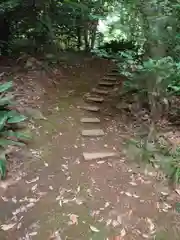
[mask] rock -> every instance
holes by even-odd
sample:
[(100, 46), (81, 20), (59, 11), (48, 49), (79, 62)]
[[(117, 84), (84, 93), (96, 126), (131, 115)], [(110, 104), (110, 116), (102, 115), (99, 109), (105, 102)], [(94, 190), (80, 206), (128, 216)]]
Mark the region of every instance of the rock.
[(80, 121), (83, 123), (100, 123), (100, 119), (96, 118), (82, 118)]
[(86, 161), (92, 160), (96, 160), (103, 159), (110, 157), (114, 157), (118, 156), (118, 154), (114, 152), (97, 152), (91, 153), (85, 152), (84, 151), (83, 156)]
[(95, 88), (93, 88), (92, 91), (94, 93), (105, 95), (106, 95), (110, 92), (109, 91), (101, 89)]
[(88, 111), (97, 112), (101, 109), (100, 108), (96, 106), (82, 106), (84, 107), (80, 107), (80, 108)]
[(99, 83), (100, 86), (106, 86), (110, 87), (115, 85), (115, 82), (101, 81)]
[(94, 101), (93, 102), (101, 103), (105, 100), (104, 99), (103, 97), (87, 97), (86, 100), (88, 101), (92, 101), (90, 102)]
[(82, 130), (82, 136), (96, 137), (100, 136), (104, 136), (105, 134), (103, 130), (101, 129), (91, 129), (89, 130)]

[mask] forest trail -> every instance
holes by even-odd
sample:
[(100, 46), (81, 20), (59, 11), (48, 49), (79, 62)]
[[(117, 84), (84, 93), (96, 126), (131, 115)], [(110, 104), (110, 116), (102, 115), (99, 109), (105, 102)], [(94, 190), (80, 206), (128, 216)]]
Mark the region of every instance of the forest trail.
[[(165, 231), (167, 239), (173, 236), (178, 239), (178, 235), (176, 225), (179, 221), (179, 214), (175, 213), (174, 208), (175, 199), (172, 192), (162, 182), (158, 182), (151, 174), (145, 174), (144, 170), (127, 161), (123, 152), (125, 140), (133, 133), (132, 125), (116, 112), (109, 111), (109, 100), (117, 84), (121, 83), (121, 78), (111, 71), (110, 67), (102, 62), (100, 74), (98, 71), (99, 65), (95, 64), (88, 63), (87, 67), (79, 66), (74, 66), (70, 69), (68, 77), (63, 79), (56, 91), (47, 87), (47, 92), (42, 99), (35, 99), (35, 105), (39, 100), (43, 114), (47, 120), (37, 120), (29, 124), (35, 136), (34, 140), (26, 150), (26, 155), (17, 151), (16, 159), (23, 158), (24, 162), (17, 172), (18, 181), (14, 184), (6, 187), (6, 182), (0, 184), (0, 223), (1, 227), (0, 234), (0, 240), (48, 240), (52, 239), (61, 240), (99, 240), (103, 239), (122, 240), (129, 240), (154, 239), (155, 232)], [(34, 87), (35, 81), (30, 76), (36, 94), (38, 90), (38, 84)], [(77, 69), (81, 74), (77, 75)]]

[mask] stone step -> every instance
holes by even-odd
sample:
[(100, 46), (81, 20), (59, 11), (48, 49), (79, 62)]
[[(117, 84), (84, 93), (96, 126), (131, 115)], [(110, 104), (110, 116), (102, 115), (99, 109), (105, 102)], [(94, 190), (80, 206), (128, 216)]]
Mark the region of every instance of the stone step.
[(87, 118), (89, 117), (85, 118), (87, 117), (83, 118), (80, 120), (82, 123), (100, 123), (100, 119), (96, 118)]
[(87, 130), (82, 130), (82, 136), (93, 137), (104, 136), (105, 134), (103, 130), (101, 129), (91, 129)]
[(101, 81), (99, 83), (100, 86), (106, 86), (110, 87), (115, 85), (115, 82)]
[(100, 108), (96, 106), (91, 105), (93, 106), (88, 105), (90, 106), (85, 106), (79, 107), (82, 109), (93, 112), (97, 112), (100, 111)]
[(97, 152), (91, 153), (85, 152), (84, 151), (83, 156), (85, 160), (85, 161), (94, 160), (98, 160), (107, 158), (112, 157), (117, 157), (118, 155), (117, 153), (113, 152)]
[(93, 88), (92, 91), (94, 93), (105, 95), (106, 95), (110, 92), (109, 91), (101, 89), (95, 88)]
[(95, 97), (90, 97), (92, 96), (88, 97), (87, 96), (86, 101), (90, 102), (94, 102), (101, 103), (105, 100), (104, 99), (103, 97), (97, 97), (99, 96)]
[(118, 68), (114, 68), (110, 71), (113, 73), (118, 73), (119, 71), (119, 69)]
[(108, 75), (106, 76), (110, 76), (117, 77), (115, 76), (119, 77), (120, 75), (120, 73), (118, 72), (111, 72), (106, 74)]
[(112, 81), (117, 81), (117, 78), (115, 77), (109, 76), (105, 76), (104, 78), (103, 76), (103, 80)]

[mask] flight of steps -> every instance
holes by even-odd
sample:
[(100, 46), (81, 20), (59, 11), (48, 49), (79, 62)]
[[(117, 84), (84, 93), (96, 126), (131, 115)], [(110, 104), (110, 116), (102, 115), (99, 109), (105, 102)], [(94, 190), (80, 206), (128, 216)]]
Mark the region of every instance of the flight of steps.
[[(113, 70), (100, 80), (96, 87), (92, 89), (90, 94), (86, 94), (84, 100), (86, 104), (86, 105), (79, 107), (82, 109), (87, 112), (96, 112), (96, 113), (100, 112), (101, 107), (99, 105), (101, 105), (105, 100), (105, 99), (108, 95), (113, 89), (116, 84), (118, 84), (119, 80), (119, 78), (118, 80), (119, 74), (117, 69), (111, 69)], [(81, 122), (84, 126), (84, 128), (81, 133), (82, 137), (90, 138), (90, 140), (93, 138), (99, 137), (103, 137), (105, 134), (105, 130), (100, 128), (101, 121), (99, 117), (98, 116), (94, 117), (87, 117), (89, 116), (85, 117), (80, 120)], [(100, 151), (92, 152), (83, 152), (83, 156), (86, 161), (93, 160), (97, 160), (112, 157), (117, 157), (119, 153), (112, 151), (108, 151), (105, 149), (100, 149)], [(95, 125), (92, 129), (86, 129), (87, 124)], [(98, 105), (94, 105), (98, 103)]]

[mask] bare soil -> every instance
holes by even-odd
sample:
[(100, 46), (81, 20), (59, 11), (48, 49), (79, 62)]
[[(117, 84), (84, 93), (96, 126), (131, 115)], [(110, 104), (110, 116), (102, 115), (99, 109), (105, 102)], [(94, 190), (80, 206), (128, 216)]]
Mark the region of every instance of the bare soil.
[[(175, 205), (179, 200), (179, 195), (169, 188), (166, 181), (157, 179), (155, 170), (141, 166), (128, 160), (124, 152), (125, 140), (133, 136), (135, 129), (132, 122), (112, 107), (112, 96), (115, 89), (111, 89), (111, 97), (105, 97), (105, 102), (98, 105), (101, 109), (100, 113), (89, 113), (79, 107), (84, 105), (84, 94), (89, 93), (106, 74), (112, 65), (109, 61), (82, 57), (57, 67), (56, 72), (56, 86), (51, 78), (39, 71), (17, 72), (13, 75), (17, 97), (18, 107), (22, 111), (29, 107), (38, 109), (46, 119), (31, 119), (27, 124), (34, 138), (25, 149), (12, 148), (9, 161), (9, 172), (7, 180), (0, 182), (0, 223), (1, 227), (0, 234), (0, 240), (30, 240), (48, 240), (52, 239), (61, 240), (110, 239), (114, 240), (169, 239), (179, 239), (179, 229), (180, 215), (175, 210)], [(93, 138), (85, 138), (81, 136), (82, 129), (94, 129), (94, 123), (85, 125), (79, 121), (83, 117), (97, 117), (101, 119), (100, 127), (104, 130), (106, 136)], [(83, 152), (104, 151), (105, 149), (119, 153), (119, 158), (110, 158), (106, 160), (85, 162), (83, 158)], [(160, 238), (154, 238), (160, 234), (164, 235)]]

